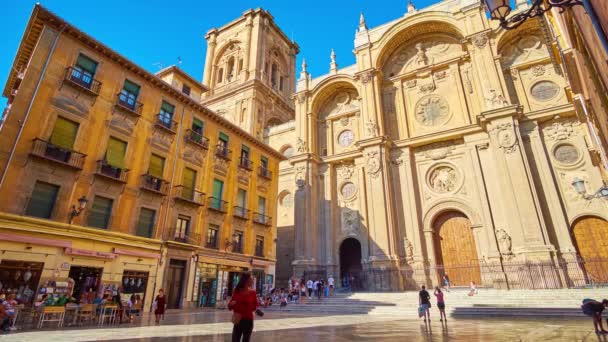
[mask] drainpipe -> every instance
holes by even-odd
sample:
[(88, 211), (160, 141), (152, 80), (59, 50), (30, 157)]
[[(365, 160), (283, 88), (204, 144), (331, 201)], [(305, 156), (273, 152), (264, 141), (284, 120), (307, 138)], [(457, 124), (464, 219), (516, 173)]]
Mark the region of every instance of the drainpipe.
[[(162, 224), (161, 237), (160, 256), (156, 272), (153, 297), (158, 290), (157, 288), (160, 269), (163, 261), (163, 247), (166, 240), (165, 232), (169, 214), (169, 202), (167, 202), (167, 208), (164, 215)], [(169, 188), (168, 201), (170, 201), (171, 192), (173, 189), (177, 164), (177, 162), (179, 155), (179, 150), (181, 141), (182, 131), (180, 126), (177, 133), (177, 141), (175, 149), (174, 160), (172, 168), (171, 177)], [(181, 113), (180, 124), (183, 124), (185, 114), (186, 106), (184, 106)]]
[[(49, 52), (46, 59), (45, 63), (41, 72), (32, 96), (29, 103), (23, 119), (20, 124), (20, 126), (16, 137), (10, 151), (9, 156), (2, 171), (0, 178), (0, 188), (1, 188), (5, 179), (11, 161), (14, 156), (17, 144), (22, 134), (25, 125), (27, 121), (37, 94), (54, 51), (61, 33), (65, 30), (65, 26), (63, 26), (54, 39), (53, 43)], [(40, 37), (37, 44), (37, 46), (40, 42)], [(34, 47), (34, 52), (36, 49)], [(27, 67), (26, 70), (27, 73)]]
[(589, 0), (582, 0), (585, 9), (590, 19), (598, 37), (603, 47), (605, 52), (608, 53), (608, 39), (605, 34), (599, 22), (596, 14), (594, 10), (592, 5), (590, 4)]

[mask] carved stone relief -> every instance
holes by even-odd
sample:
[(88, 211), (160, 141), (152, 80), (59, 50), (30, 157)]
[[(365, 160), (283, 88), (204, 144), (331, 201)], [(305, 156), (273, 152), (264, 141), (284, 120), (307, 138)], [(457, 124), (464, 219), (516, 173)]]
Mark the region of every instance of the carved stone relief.
[(131, 116), (114, 113), (109, 121), (109, 125), (113, 128), (124, 133), (129, 134), (129, 135), (133, 133), (137, 119)]
[(345, 180), (350, 180), (354, 173), (354, 166), (349, 164), (344, 164), (339, 166), (336, 170), (338, 175), (340, 179)]
[(173, 135), (165, 132), (160, 129), (154, 129), (150, 138), (149, 138), (151, 146), (152, 145), (154, 145), (159, 148), (168, 151), (172, 143), (173, 139)]
[(505, 153), (512, 153), (517, 151), (518, 142), (512, 128), (512, 124), (508, 123), (506, 124), (501, 124), (496, 126), (493, 130), (497, 131), (496, 134), (498, 146), (502, 148)]
[(544, 128), (545, 135), (548, 139), (557, 141), (560, 140), (568, 140), (571, 136), (576, 134), (576, 130), (580, 124), (580, 123), (573, 121), (557, 121), (548, 126)]
[(374, 121), (370, 119), (366, 122), (365, 127), (366, 125), (366, 136), (370, 137), (374, 137), (378, 136), (378, 127), (375, 121)]
[(297, 150), (299, 153), (303, 153), (307, 152), (307, 143), (301, 138), (299, 137), (298, 136), (296, 146), (297, 144)]
[(501, 108), (508, 105), (508, 103), (503, 95), (496, 90), (494, 89), (489, 89), (485, 98), (486, 108), (489, 109), (494, 109)]
[(438, 95), (432, 95), (434, 94), (422, 97), (415, 106), (415, 116), (417, 121), (421, 124), (428, 127), (439, 126), (447, 122), (450, 116), (450, 110), (449, 105), (446, 99)]
[(456, 170), (450, 166), (446, 165), (441, 165), (434, 168), (429, 174), (428, 183), (432, 190), (438, 193), (446, 193), (454, 191), (456, 188), (458, 180), (458, 176)]
[(411, 263), (414, 259), (414, 253), (413, 246), (410, 240), (406, 237), (405, 239), (404, 237), (404, 244), (406, 261), (409, 263)]
[(517, 65), (525, 62), (529, 62), (538, 59), (549, 57), (549, 52), (539, 32), (533, 32), (529, 34), (522, 35), (517, 39), (503, 48), (499, 52), (502, 57), (501, 64), (502, 62), (503, 67), (507, 68), (513, 65)]
[(544, 75), (545, 73), (545, 66), (543, 65), (536, 65), (532, 67), (531, 72), (534, 76), (538, 77)]
[(424, 156), (430, 159), (437, 160), (443, 159), (449, 155), (456, 147), (456, 145), (460, 143), (456, 140), (452, 140), (448, 141), (445, 141), (434, 143), (420, 147), (418, 150), (423, 152)]
[(322, 107), (319, 112), (321, 118), (323, 118), (332, 115), (337, 115), (354, 111), (359, 109), (359, 101), (357, 93), (351, 89), (340, 91), (333, 95)]
[(366, 166), (368, 174), (373, 178), (377, 178), (379, 176), (381, 168), (381, 164), (380, 159), (378, 152), (379, 151), (369, 151), (366, 155), (367, 157), (366, 162)]
[(462, 48), (460, 43), (451, 37), (443, 35), (426, 37), (407, 45), (393, 53), (385, 65), (384, 72), (385, 77), (390, 78), (407, 72), (413, 70), (436, 64), (462, 54)]
[(578, 149), (574, 145), (570, 144), (558, 144), (553, 150), (553, 156), (556, 160), (562, 164), (567, 165), (571, 165), (576, 163), (579, 159), (581, 155)]
[(487, 34), (485, 33), (481, 33), (483, 34), (478, 34), (473, 37), (472, 40), (473, 44), (479, 49), (482, 49), (486, 44), (488, 40)]
[(498, 243), (500, 252), (503, 257), (507, 257), (509, 258), (513, 256), (512, 247), (512, 240), (508, 233), (503, 229), (498, 229), (496, 232), (496, 236)]
[(203, 151), (200, 148), (192, 146), (189, 144), (185, 144), (184, 150), (183, 153), (183, 158), (191, 162), (191, 163), (199, 165), (203, 163), (204, 157)]
[(358, 211), (348, 208), (341, 208), (341, 224), (342, 232), (347, 235), (357, 235), (359, 231), (359, 216)]
[(216, 173), (220, 175), (226, 176), (227, 175), (228, 167), (228, 161), (222, 158), (218, 157), (214, 155), (214, 161), (213, 168), (215, 172)]

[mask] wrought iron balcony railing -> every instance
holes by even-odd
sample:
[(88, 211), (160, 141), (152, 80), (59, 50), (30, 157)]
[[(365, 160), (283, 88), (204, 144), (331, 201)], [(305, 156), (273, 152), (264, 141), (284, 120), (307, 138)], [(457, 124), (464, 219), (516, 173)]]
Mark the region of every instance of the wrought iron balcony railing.
[(176, 132), (177, 126), (177, 122), (169, 117), (160, 113), (156, 115), (156, 120), (155, 122), (156, 126), (160, 127), (170, 132), (175, 134)]
[(116, 108), (120, 109), (132, 115), (141, 116), (143, 105), (143, 103), (137, 101), (133, 98), (128, 96), (123, 93), (119, 93), (117, 96), (116, 105), (115, 103)]
[(221, 144), (217, 144), (215, 148), (215, 155), (220, 158), (230, 161), (231, 159), (231, 155), (232, 151), (225, 146)]
[(271, 217), (265, 215), (260, 213), (255, 212), (254, 214), (253, 212), (253, 221), (256, 223), (266, 226), (270, 226), (272, 225), (272, 221)]
[(141, 176), (141, 185), (140, 185), (142, 189), (158, 193), (164, 196), (168, 194), (169, 182), (157, 177), (153, 176), (149, 174), (145, 174)]
[(233, 209), (233, 216), (239, 218), (247, 220), (249, 219), (250, 212), (251, 211), (243, 207), (238, 206), (234, 206)]
[(204, 200), (205, 194), (192, 188), (180, 185), (174, 187), (173, 192), (173, 196), (175, 199), (185, 201), (192, 204), (199, 206), (204, 206)]
[(185, 137), (186, 141), (194, 144), (204, 149), (208, 149), (209, 147), (209, 139), (205, 137), (201, 134), (192, 130), (193, 129), (187, 129)]
[(174, 227), (174, 228), (170, 229), (168, 239), (170, 241), (178, 242), (198, 246), (201, 242), (199, 234), (193, 233)]
[(128, 169), (114, 166), (109, 164), (106, 160), (99, 160), (97, 163), (97, 168), (95, 174), (111, 179), (124, 183), (128, 182), (127, 181), (127, 175), (129, 171)]
[(219, 212), (226, 213), (227, 209), (227, 204), (229, 203), (218, 198), (213, 197), (209, 197), (208, 200), (208, 208)]
[(272, 171), (270, 171), (267, 167), (261, 166), (258, 169), (258, 175), (261, 177), (268, 179), (272, 179)]
[(250, 171), (253, 169), (253, 162), (247, 158), (243, 157), (242, 157), (240, 158), (239, 159), (239, 167), (247, 170)]
[(86, 155), (75, 151), (54, 145), (47, 141), (36, 138), (33, 142), (33, 147), (31, 153), (34, 156), (56, 162), (63, 165), (81, 170), (83, 166)]
[(102, 83), (94, 78), (91, 74), (73, 66), (66, 68), (66, 73), (64, 81), (65, 82), (78, 88), (79, 89), (83, 90), (91, 95), (97, 96), (99, 94)]

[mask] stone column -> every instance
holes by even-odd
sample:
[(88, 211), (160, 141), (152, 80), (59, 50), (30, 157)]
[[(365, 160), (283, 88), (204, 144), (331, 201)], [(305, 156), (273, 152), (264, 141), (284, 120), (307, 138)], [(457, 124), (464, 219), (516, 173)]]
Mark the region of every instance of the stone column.
[(307, 160), (305, 155), (294, 160), (295, 177), (297, 186), (296, 194), (294, 199), (295, 215), (294, 214), (295, 244), (296, 251), (294, 263), (294, 274), (301, 274), (305, 271), (317, 270), (319, 261), (320, 261), (318, 253), (319, 249), (319, 231), (318, 200), (319, 196), (318, 189), (318, 166), (314, 162)]
[(243, 68), (240, 72), (243, 74), (242, 81), (248, 81), (251, 68), (250, 63), (252, 39), (253, 17), (253, 12), (249, 10), (246, 14), (246, 28), (245, 32), (246, 42), (244, 55)]
[(212, 87), (211, 81), (214, 63), (215, 55), (215, 49), (217, 44), (216, 40), (217, 34), (217, 30), (214, 29), (207, 34), (206, 38), (208, 42), (205, 65), (204, 73), (204, 77), (203, 84), (209, 87)]

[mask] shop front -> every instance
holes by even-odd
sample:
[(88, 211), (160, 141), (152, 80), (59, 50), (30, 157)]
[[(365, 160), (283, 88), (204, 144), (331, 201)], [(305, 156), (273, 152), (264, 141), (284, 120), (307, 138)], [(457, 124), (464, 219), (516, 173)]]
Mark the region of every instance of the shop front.
[(10, 294), (14, 294), (18, 302), (26, 304), (31, 304), (34, 299), (36, 290), (40, 280), (44, 265), (44, 263), (36, 262), (31, 262), (15, 260), (7, 260), (3, 259), (0, 263), (0, 294), (4, 294), (7, 298)]
[(198, 298), (193, 298), (193, 300), (198, 300), (198, 307), (215, 307), (217, 300), (218, 276), (218, 265), (198, 262), (194, 287), (195, 288), (194, 293), (198, 294)]

